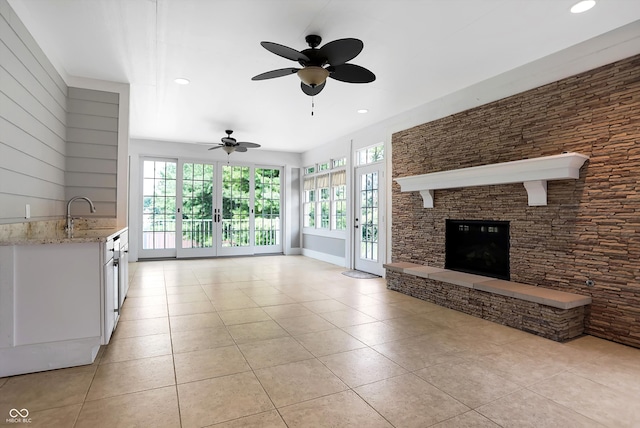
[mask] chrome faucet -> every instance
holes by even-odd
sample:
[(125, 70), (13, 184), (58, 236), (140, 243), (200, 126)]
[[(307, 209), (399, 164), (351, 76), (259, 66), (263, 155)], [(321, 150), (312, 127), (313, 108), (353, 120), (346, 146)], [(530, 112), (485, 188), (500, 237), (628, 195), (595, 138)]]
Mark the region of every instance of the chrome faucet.
[(66, 229), (69, 233), (73, 232), (73, 228), (74, 224), (73, 219), (71, 216), (71, 204), (75, 201), (79, 199), (85, 200), (89, 203), (90, 207), (91, 213), (95, 213), (96, 211), (95, 207), (93, 203), (89, 198), (82, 196), (75, 196), (68, 201), (67, 206), (67, 217), (66, 215), (67, 223)]

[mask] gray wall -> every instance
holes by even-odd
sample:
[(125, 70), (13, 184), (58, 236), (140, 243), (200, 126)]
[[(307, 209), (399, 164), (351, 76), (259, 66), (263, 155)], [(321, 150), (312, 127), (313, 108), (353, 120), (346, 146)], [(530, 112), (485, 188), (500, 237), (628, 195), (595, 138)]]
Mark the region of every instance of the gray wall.
[[(87, 196), (93, 201), (97, 209), (96, 216), (105, 217), (116, 217), (116, 203), (119, 94), (115, 93), (69, 87), (68, 95), (67, 134), (66, 155), (66, 199), (76, 196)], [(90, 216), (89, 204), (79, 203), (73, 206), (74, 215)]]
[(345, 239), (327, 237), (315, 235), (305, 234), (303, 236), (303, 247), (306, 249), (338, 257), (345, 257)]
[(25, 205), (30, 203), (32, 219), (46, 219), (62, 214), (65, 200), (65, 174), (67, 86), (5, 0), (0, 0), (0, 218), (0, 223), (10, 223), (24, 221)]

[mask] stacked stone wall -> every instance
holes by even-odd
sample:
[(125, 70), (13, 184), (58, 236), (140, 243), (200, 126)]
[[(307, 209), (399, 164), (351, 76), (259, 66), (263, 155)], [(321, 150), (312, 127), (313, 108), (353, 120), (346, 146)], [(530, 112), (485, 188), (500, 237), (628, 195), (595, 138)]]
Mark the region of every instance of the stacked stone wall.
[[(473, 187), (435, 191), (435, 208), (425, 210), (418, 192), (400, 192), (400, 185), (392, 183), (392, 262), (409, 262), (444, 267), (445, 219), (486, 220), (510, 221), (510, 268), (512, 281), (591, 296), (593, 301), (585, 322), (586, 333), (640, 348), (640, 56), (636, 56), (485, 105), (396, 133), (392, 139), (393, 178), (559, 154), (563, 152), (578, 152), (591, 157), (581, 169), (579, 180), (552, 181), (548, 183), (548, 206), (527, 206), (527, 194), (522, 184)], [(586, 285), (587, 279), (595, 282), (593, 288)]]
[(387, 270), (387, 287), (392, 290), (397, 291), (449, 308), (471, 315), (541, 336), (556, 341), (565, 341), (581, 335), (584, 331), (585, 310), (584, 306), (568, 309), (560, 309), (511, 297), (486, 292), (443, 282)]

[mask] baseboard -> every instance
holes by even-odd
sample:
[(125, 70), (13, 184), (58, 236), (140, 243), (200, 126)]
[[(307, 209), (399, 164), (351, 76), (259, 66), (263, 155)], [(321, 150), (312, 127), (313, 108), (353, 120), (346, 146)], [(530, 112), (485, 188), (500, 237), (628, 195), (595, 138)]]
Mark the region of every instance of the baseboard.
[(332, 255), (303, 248), (302, 251), (302, 255), (329, 263), (343, 267), (347, 267), (346, 258)]

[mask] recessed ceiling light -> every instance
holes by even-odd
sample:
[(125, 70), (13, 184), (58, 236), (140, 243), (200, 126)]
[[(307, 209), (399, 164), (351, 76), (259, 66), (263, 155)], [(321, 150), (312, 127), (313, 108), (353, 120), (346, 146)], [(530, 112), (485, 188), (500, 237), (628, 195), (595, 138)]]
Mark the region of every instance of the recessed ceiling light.
[(582, 0), (571, 7), (570, 11), (575, 14), (582, 13), (589, 10), (595, 6), (596, 2), (595, 0)]
[(361, 109), (357, 110), (357, 113), (363, 114), (368, 113), (368, 109)]
[(177, 78), (173, 81), (177, 84), (182, 85), (188, 85), (190, 82), (190, 80), (185, 78)]

